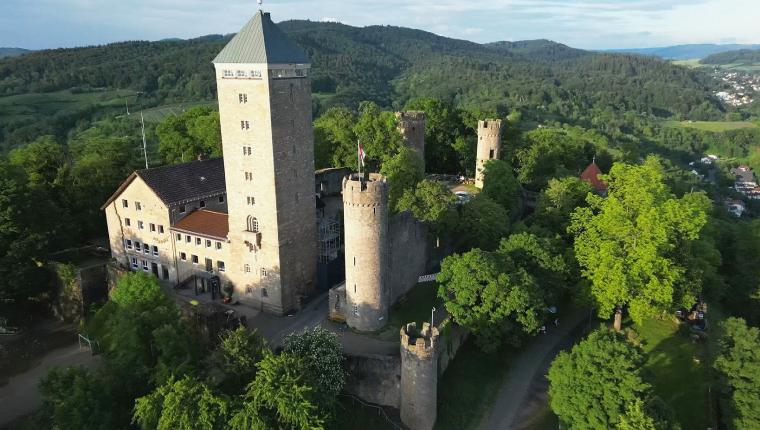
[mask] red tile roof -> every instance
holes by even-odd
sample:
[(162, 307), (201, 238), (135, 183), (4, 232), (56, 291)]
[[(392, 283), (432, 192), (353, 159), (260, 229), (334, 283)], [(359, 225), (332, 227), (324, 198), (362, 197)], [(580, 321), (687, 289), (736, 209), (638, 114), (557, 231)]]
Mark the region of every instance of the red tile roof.
[(224, 213), (211, 211), (203, 209), (200, 209), (193, 212), (175, 224), (172, 229), (174, 230), (222, 239), (226, 239), (229, 231), (228, 214)]
[(590, 184), (595, 190), (599, 192), (603, 192), (607, 190), (608, 186), (605, 182), (600, 179), (599, 177), (602, 173), (598, 166), (593, 162), (580, 174), (580, 179)]

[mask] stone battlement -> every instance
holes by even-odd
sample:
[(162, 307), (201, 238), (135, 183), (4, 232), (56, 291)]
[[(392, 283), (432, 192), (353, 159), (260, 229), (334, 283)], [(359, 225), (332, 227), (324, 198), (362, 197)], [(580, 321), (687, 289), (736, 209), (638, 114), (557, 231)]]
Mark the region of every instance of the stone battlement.
[(478, 135), (483, 135), (497, 136), (501, 133), (502, 121), (499, 119), (491, 119), (489, 120), (480, 120), (478, 123)]
[(368, 179), (362, 179), (358, 174), (354, 173), (343, 179), (343, 201), (345, 206), (360, 207), (375, 207), (387, 205), (387, 185), (385, 177), (379, 174), (371, 173), (368, 175)]
[(425, 120), (425, 113), (422, 111), (404, 111), (400, 112), (396, 112), (395, 115), (399, 121), (421, 121)]
[(439, 334), (438, 329), (430, 326), (428, 322), (424, 322), (421, 330), (417, 329), (417, 324), (413, 322), (402, 326), (400, 331), (401, 341), (401, 345), (403, 349), (410, 352), (420, 358), (426, 359), (434, 356)]

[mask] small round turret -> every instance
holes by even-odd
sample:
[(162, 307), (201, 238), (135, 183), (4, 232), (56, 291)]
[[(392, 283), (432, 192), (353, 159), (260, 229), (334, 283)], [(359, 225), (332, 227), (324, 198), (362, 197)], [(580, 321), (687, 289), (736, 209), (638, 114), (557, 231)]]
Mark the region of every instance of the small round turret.
[(370, 173), (368, 179), (363, 179), (356, 173), (343, 180), (343, 193), (345, 237), (346, 299), (348, 306), (346, 313), (346, 321), (349, 326), (361, 331), (373, 331), (382, 328), (387, 322), (390, 296), (385, 281), (385, 274), (387, 270), (388, 198), (387, 185), (384, 176)]
[(483, 167), (488, 160), (501, 158), (502, 121), (498, 119), (494, 120), (490, 120), (478, 121), (478, 132), (477, 153), (475, 179), (475, 185), (479, 188), (483, 188)]
[(401, 343), (401, 400), (400, 409), (402, 422), (409, 428), (413, 430), (433, 430), (436, 419), (437, 412), (438, 344), (439, 333), (436, 327), (431, 327), (429, 323), (423, 323), (422, 329), (418, 330), (416, 323), (409, 323), (400, 329)]
[(426, 120), (425, 113), (421, 111), (408, 111), (404, 112), (396, 112), (398, 124), (398, 129), (402, 136), (406, 146), (416, 150), (420, 155), (424, 162), (425, 144), (425, 134)]

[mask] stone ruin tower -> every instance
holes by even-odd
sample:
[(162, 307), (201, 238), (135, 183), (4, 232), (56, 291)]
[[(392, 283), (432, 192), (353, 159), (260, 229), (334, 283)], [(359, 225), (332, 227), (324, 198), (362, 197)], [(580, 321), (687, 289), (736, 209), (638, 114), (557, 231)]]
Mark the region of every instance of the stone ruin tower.
[(436, 421), (437, 409), (437, 395), (438, 361), (437, 346), (439, 333), (437, 328), (431, 327), (429, 323), (424, 323), (419, 331), (415, 323), (409, 323), (401, 328), (400, 332), (401, 342), (401, 397), (400, 410), (402, 422), (411, 430), (432, 430)]
[(482, 120), (478, 122), (478, 136), (476, 162), (475, 183), (477, 188), (483, 188), (483, 169), (484, 165), (488, 160), (495, 159), (500, 159), (501, 155), (502, 121), (498, 119), (492, 119), (488, 120)]
[(405, 145), (417, 151), (424, 162), (425, 156), (425, 143), (424, 138), (425, 134), (426, 120), (424, 112), (420, 111), (409, 111), (405, 112), (396, 112), (396, 117), (398, 121), (398, 130), (402, 136)]
[(390, 295), (386, 283), (386, 273), (388, 265), (388, 191), (385, 179), (382, 175), (370, 173), (366, 180), (355, 173), (343, 180), (342, 188), (343, 192), (345, 241), (345, 276), (346, 300), (348, 307), (345, 312), (348, 326), (361, 331), (372, 331), (380, 329), (386, 324), (388, 317)]

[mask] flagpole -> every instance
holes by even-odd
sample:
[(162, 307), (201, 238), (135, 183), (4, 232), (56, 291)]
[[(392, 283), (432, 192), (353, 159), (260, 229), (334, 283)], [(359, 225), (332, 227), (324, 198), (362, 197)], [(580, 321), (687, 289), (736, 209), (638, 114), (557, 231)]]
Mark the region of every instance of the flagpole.
[(361, 159), (361, 147), (359, 139), (357, 139), (357, 159), (358, 169), (360, 180), (363, 179), (361, 165), (362, 164)]

